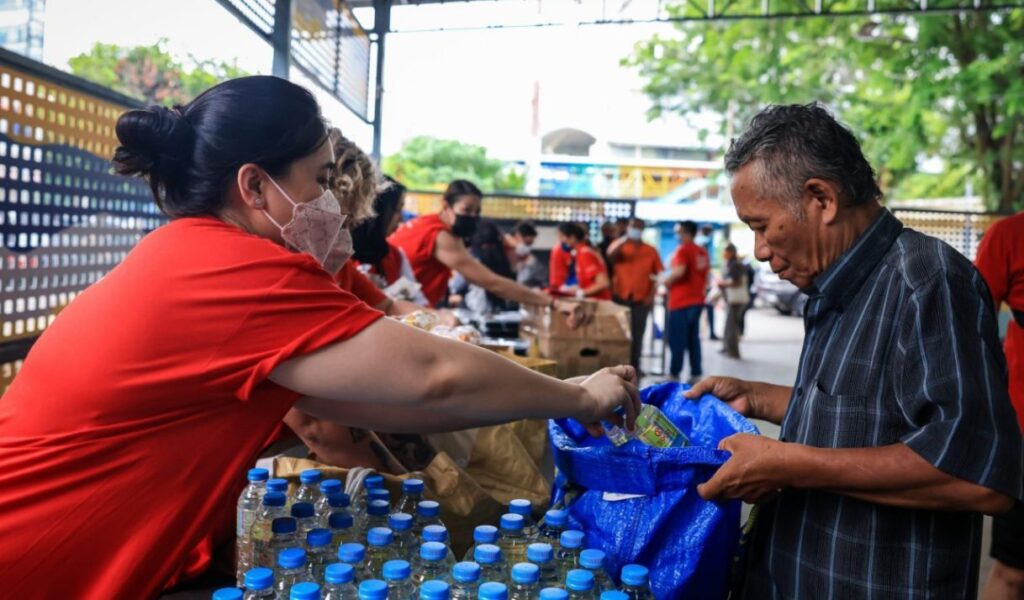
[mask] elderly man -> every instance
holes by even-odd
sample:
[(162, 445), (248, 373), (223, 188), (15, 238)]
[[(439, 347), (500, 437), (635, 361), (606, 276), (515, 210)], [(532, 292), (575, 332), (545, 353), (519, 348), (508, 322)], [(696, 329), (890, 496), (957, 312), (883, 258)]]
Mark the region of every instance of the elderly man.
[(969, 261), (944, 243), (906, 228), (879, 203), (881, 192), (854, 136), (819, 106), (772, 106), (756, 116), (725, 157), (737, 214), (755, 232), (755, 256), (809, 294), (805, 318), (806, 334), (796, 381), (792, 387), (717, 377), (700, 382), (689, 395), (712, 392), (745, 415), (781, 424), (780, 441), (749, 435), (727, 437), (720, 446), (732, 453), (730, 460), (697, 491), (707, 499), (739, 498), (763, 505), (754, 525), (740, 598), (971, 598), (977, 594), (982, 515), (1005, 512), (1022, 496), (1022, 442), (1007, 390), (1006, 369), (989, 291)]

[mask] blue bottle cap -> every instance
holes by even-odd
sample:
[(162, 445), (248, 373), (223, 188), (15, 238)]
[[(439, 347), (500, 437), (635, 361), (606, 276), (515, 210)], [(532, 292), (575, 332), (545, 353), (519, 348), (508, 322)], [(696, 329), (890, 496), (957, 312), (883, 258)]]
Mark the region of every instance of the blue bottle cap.
[(378, 474), (374, 474), (366, 477), (363, 484), (365, 489), (370, 490), (383, 488), (384, 484), (384, 477)]
[(545, 524), (558, 528), (563, 528), (567, 525), (568, 517), (568, 513), (564, 510), (554, 509), (548, 511), (545, 515)]
[(524, 518), (518, 514), (513, 514), (509, 513), (502, 516), (500, 521), (501, 531), (521, 532), (524, 527)]
[(569, 596), (568, 592), (560, 588), (551, 587), (541, 590), (538, 600), (568, 600)]
[(390, 516), (389, 521), (389, 525), (392, 530), (396, 532), (404, 532), (412, 529), (413, 521), (413, 516), (403, 513), (395, 513)]
[(393, 540), (393, 534), (392, 529), (380, 527), (369, 529), (368, 536), (368, 542), (370, 546), (375, 546), (377, 547), (390, 545)]
[(482, 565), (491, 564), (501, 561), (502, 559), (502, 552), (498, 546), (490, 544), (477, 545), (474, 552), (474, 561)]
[(584, 538), (583, 532), (576, 530), (571, 530), (565, 531), (560, 535), (560, 544), (562, 548), (576, 549), (582, 546)]
[(476, 527), (474, 530), (474, 542), (480, 544), (494, 544), (498, 539), (499, 532), (496, 527), (488, 525), (482, 525)]
[(259, 567), (247, 571), (244, 578), (245, 588), (256, 591), (270, 589), (273, 585), (273, 571), (268, 568)]
[(281, 551), (278, 556), (278, 564), (281, 568), (288, 569), (293, 569), (303, 567), (306, 563), (306, 550), (299, 548), (289, 548)]
[(438, 580), (431, 580), (423, 583), (420, 588), (420, 600), (449, 600), (450, 594), (450, 587), (446, 582)]
[(348, 508), (351, 504), (351, 499), (349, 495), (342, 492), (327, 494), (328, 504), (329, 508)]
[(580, 565), (584, 568), (592, 570), (602, 568), (606, 556), (603, 551), (595, 549), (588, 549), (581, 552), (579, 560)]
[(328, 546), (333, 538), (330, 530), (322, 528), (311, 529), (307, 534), (307, 546), (311, 547), (317, 547)]
[(294, 585), (291, 589), (290, 596), (290, 600), (320, 600), (320, 587), (318, 584), (311, 582), (301, 582)]
[(508, 594), (507, 588), (504, 584), (496, 582), (488, 582), (483, 584), (482, 584), (478, 590), (478, 600), (507, 600)]
[(323, 495), (328, 496), (332, 494), (342, 493), (342, 485), (340, 480), (336, 479), (327, 479), (320, 482), (320, 491)]
[(405, 494), (422, 494), (424, 490), (425, 486), (424, 482), (419, 479), (408, 479), (403, 482), (402, 489)]
[(291, 515), (296, 518), (312, 518), (315, 514), (314, 504), (306, 502), (297, 502), (291, 506)]
[(387, 501), (381, 500), (372, 500), (367, 507), (367, 513), (372, 516), (387, 516), (390, 510), (390, 505)]
[(236, 588), (222, 588), (217, 590), (216, 590), (212, 596), (212, 600), (243, 600), (243, 592)]
[(447, 547), (442, 543), (438, 542), (426, 542), (420, 546), (420, 557), (429, 561), (437, 561), (445, 559), (447, 557), (448, 551)]
[(424, 542), (436, 542), (447, 543), (449, 539), (449, 536), (447, 528), (441, 525), (429, 525), (423, 529), (422, 538)]
[[(247, 473), (247, 481), (254, 482), (267, 481), (269, 477), (269, 473), (267, 469), (261, 468), (252, 468)], [(231, 590), (236, 588), (224, 588), (227, 590)]]
[(354, 579), (355, 571), (351, 565), (343, 563), (332, 563), (325, 568), (325, 582), (332, 584), (343, 584), (352, 582)]
[(385, 501), (390, 503), (390, 493), (387, 489), (380, 488), (369, 490), (368, 497), (370, 501), (379, 500)]
[(321, 471), (317, 469), (309, 469), (301, 472), (300, 475), (300, 482), (309, 485), (315, 484), (321, 481), (322, 477)]
[(295, 519), (290, 517), (281, 517), (273, 519), (271, 529), (273, 534), (287, 534), (296, 532), (297, 528), (297, 523)]
[(528, 546), (527, 551), (527, 559), (532, 562), (537, 563), (546, 563), (553, 560), (553, 548), (550, 544), (544, 543), (533, 543)]
[(481, 573), (481, 569), (479, 563), (467, 561), (458, 563), (453, 567), (452, 572), (453, 579), (459, 583), (472, 583), (478, 581)]
[(611, 591), (606, 591), (601, 594), (600, 600), (630, 600), (628, 595), (624, 592), (616, 590), (609, 590)]
[(527, 585), (531, 585), (539, 581), (539, 566), (529, 563), (519, 563), (513, 566), (511, 573), (511, 578), (514, 583)]
[(583, 592), (592, 590), (594, 586), (594, 579), (593, 575), (590, 571), (581, 569), (575, 569), (568, 572), (566, 579), (566, 584), (569, 590), (574, 591), (579, 591)]
[(532, 516), (532, 504), (529, 500), (521, 499), (515, 499), (510, 502), (509, 507), (509, 513), (520, 515), (526, 518)]
[(649, 580), (649, 570), (641, 565), (631, 564), (623, 567), (621, 573), (621, 579), (624, 584), (632, 586), (644, 586), (648, 584)]
[(386, 600), (388, 591), (387, 584), (383, 580), (371, 579), (360, 583), (358, 590), (359, 600)]
[(352, 527), (354, 523), (352, 515), (342, 512), (334, 512), (329, 515), (328, 520), (329, 527), (333, 529), (347, 529)]
[(440, 512), (440, 505), (434, 501), (420, 501), (417, 506), (417, 516), (429, 518), (437, 517)]
[(338, 557), (342, 562), (351, 564), (363, 562), (365, 559), (365, 548), (362, 544), (356, 543), (346, 543), (339, 546)]
[(383, 575), (385, 580), (390, 581), (395, 581), (407, 579), (411, 574), (411, 567), (409, 562), (404, 560), (392, 560), (384, 563), (382, 570)]
[(284, 479), (278, 478), (274, 478), (267, 481), (267, 488), (268, 492), (279, 492), (286, 493), (288, 489), (288, 481)]
[(262, 503), (264, 506), (279, 507), (284, 506), (286, 502), (286, 498), (285, 494), (281, 492), (269, 491), (263, 497)]

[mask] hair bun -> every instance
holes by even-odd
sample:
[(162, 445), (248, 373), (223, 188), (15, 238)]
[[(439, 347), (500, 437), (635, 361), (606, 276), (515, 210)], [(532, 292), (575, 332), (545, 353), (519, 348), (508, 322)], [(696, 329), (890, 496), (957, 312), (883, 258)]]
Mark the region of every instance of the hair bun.
[(116, 123), (116, 132), (120, 145), (116, 151), (113, 159), (115, 170), (122, 175), (141, 175), (151, 178), (152, 183), (167, 184), (167, 179), (180, 175), (185, 171), (192, 154), (195, 132), (177, 108), (171, 109), (161, 106), (152, 105), (144, 109), (131, 110), (121, 116)]

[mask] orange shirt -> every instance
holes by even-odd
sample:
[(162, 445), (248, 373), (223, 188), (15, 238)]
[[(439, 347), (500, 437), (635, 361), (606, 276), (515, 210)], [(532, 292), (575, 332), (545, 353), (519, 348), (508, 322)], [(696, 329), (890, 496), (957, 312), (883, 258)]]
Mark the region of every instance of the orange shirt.
[(567, 281), (569, 277), (570, 266), (572, 265), (573, 259), (572, 253), (563, 250), (561, 244), (556, 244), (551, 251), (549, 261), (549, 289), (552, 293), (556, 293)]
[(0, 405), (0, 586), (6, 598), (42, 597), (90, 599), (151, 598), (183, 576), (214, 543), (230, 540), (230, 512), (245, 481), (245, 473), (299, 394), (271, 383), (267, 377), (280, 363), (352, 337), (382, 315), (342, 290), (311, 256), (294, 252), (212, 218), (181, 218), (151, 233), (114, 270), (75, 299), (37, 341)]
[[(576, 271), (579, 289), (583, 290), (593, 287), (599, 274), (607, 274), (607, 266), (599, 251), (588, 244), (582, 243), (575, 248)], [(606, 288), (602, 291), (587, 297), (600, 300), (611, 300), (611, 288)]]
[(620, 248), (613, 262), (613, 283), (614, 295), (621, 300), (640, 302), (652, 298), (655, 287), (655, 281), (651, 279), (664, 269), (659, 255), (655, 248), (643, 242), (627, 241)]
[(686, 270), (682, 278), (669, 286), (668, 306), (670, 310), (675, 310), (705, 303), (705, 295), (709, 265), (708, 255), (705, 249), (691, 241), (678, 247), (671, 260), (671, 267), (686, 265)]
[(434, 252), (437, 236), (443, 231), (450, 231), (449, 227), (441, 220), (439, 215), (433, 214), (418, 217), (404, 224), (387, 239), (390, 243), (404, 251), (409, 260), (417, 281), (421, 284), (423, 293), (432, 306), (437, 306), (446, 296), (451, 270), (434, 256)]
[(343, 266), (336, 275), (336, 280), (342, 289), (352, 294), (357, 298), (372, 307), (376, 307), (387, 300), (387, 296), (362, 273), (358, 270), (357, 263), (350, 259)]

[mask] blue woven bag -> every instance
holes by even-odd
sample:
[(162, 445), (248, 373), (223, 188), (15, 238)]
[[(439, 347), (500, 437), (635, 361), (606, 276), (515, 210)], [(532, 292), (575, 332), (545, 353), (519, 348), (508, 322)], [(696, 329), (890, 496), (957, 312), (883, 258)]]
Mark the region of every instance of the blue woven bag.
[(740, 536), (740, 501), (710, 502), (700, 499), (695, 486), (708, 480), (730, 455), (716, 448), (720, 440), (735, 433), (759, 433), (751, 423), (713, 396), (705, 395), (695, 402), (681, 395), (690, 386), (666, 383), (642, 389), (642, 401), (659, 407), (688, 437), (691, 445), (681, 448), (652, 448), (634, 440), (617, 449), (605, 438), (591, 438), (582, 425), (572, 419), (551, 420), (549, 427), (558, 473), (553, 494), (553, 504), (568, 507), (571, 527), (586, 532), (585, 547), (602, 549), (607, 555), (606, 567), (616, 578), (625, 564), (640, 564), (649, 568), (654, 595), (660, 599), (696, 598), (707, 599), (726, 598), (730, 569)]

